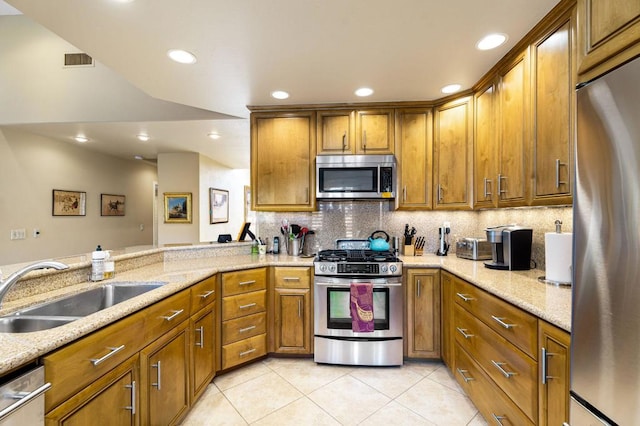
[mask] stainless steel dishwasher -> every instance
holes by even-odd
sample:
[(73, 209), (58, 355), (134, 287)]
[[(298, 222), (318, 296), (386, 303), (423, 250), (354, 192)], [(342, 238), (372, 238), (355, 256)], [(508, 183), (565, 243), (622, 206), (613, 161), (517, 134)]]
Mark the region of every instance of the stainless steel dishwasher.
[(51, 386), (50, 382), (45, 384), (44, 367), (40, 366), (19, 376), (0, 386), (0, 426), (5, 426), (44, 425), (44, 394)]

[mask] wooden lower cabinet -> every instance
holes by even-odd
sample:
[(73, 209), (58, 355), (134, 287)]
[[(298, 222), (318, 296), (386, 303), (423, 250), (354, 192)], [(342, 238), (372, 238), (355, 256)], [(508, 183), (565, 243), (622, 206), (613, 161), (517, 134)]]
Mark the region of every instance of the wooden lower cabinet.
[(405, 334), (406, 356), (410, 358), (419, 358), (436, 359), (440, 357), (440, 270), (418, 269), (409, 269), (406, 278), (406, 309), (407, 317)]
[(139, 390), (138, 355), (136, 354), (105, 375), (94, 382), (47, 414), (45, 421), (46, 426), (62, 425), (69, 426), (81, 426), (95, 424), (99, 418), (99, 424), (104, 425), (122, 426), (139, 424), (139, 411), (135, 409), (139, 402)]
[(190, 397), (193, 402), (204, 392), (215, 375), (216, 367), (216, 325), (215, 308), (212, 306), (204, 309), (200, 312), (192, 316), (190, 329), (192, 337), (191, 350), (191, 376)]
[(177, 424), (187, 412), (189, 407), (189, 371), (188, 367), (189, 353), (189, 322), (185, 321), (170, 332), (145, 348), (140, 353), (140, 364), (142, 397), (140, 403), (141, 423), (147, 425), (168, 425)]
[(283, 354), (311, 354), (313, 329), (312, 320), (311, 269), (306, 267), (276, 267), (272, 269), (273, 295), (273, 323), (272, 327), (273, 343), (272, 352)]
[(540, 355), (539, 372), (541, 380), (539, 387), (539, 426), (545, 426), (561, 425), (569, 420), (570, 353), (570, 334), (540, 319), (539, 324), (539, 333)]

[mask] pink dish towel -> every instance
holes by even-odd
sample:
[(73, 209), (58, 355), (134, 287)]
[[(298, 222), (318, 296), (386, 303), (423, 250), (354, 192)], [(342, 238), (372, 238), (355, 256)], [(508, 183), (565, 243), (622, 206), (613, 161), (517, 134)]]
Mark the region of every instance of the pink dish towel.
[(357, 332), (374, 332), (373, 297), (373, 285), (370, 283), (350, 283), (350, 307), (352, 322), (352, 331)]

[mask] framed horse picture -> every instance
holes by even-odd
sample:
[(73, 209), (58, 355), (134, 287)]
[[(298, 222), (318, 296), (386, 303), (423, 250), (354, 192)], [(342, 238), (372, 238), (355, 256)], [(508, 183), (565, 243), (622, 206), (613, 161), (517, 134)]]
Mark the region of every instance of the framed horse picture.
[(125, 195), (101, 194), (101, 216), (125, 216)]
[(77, 191), (59, 190), (53, 189), (52, 216), (86, 216), (86, 192), (82, 191)]

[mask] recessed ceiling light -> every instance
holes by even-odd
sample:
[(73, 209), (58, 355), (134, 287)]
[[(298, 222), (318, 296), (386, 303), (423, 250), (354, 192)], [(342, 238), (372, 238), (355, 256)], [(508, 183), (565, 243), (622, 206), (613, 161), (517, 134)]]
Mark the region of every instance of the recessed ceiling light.
[(445, 94), (449, 94), (458, 92), (461, 88), (461, 85), (459, 84), (451, 84), (446, 86), (441, 89), (441, 92)]
[(221, 136), (217, 133), (211, 132), (212, 133), (208, 133), (208, 137), (215, 140), (220, 139)]
[(80, 135), (78, 135), (74, 137), (75, 140), (80, 143), (85, 143), (89, 141), (89, 140), (86, 136)]
[(196, 56), (191, 53), (184, 50), (178, 49), (172, 49), (167, 52), (167, 54), (170, 58), (175, 61), (184, 64), (192, 64), (196, 62)]
[(142, 142), (145, 142), (149, 140), (149, 136), (146, 134), (138, 134), (136, 138)]
[(476, 44), (476, 48), (480, 50), (489, 50), (497, 47), (503, 44), (507, 39), (507, 34), (495, 33), (494, 34), (490, 34), (486, 36), (482, 39)]
[(374, 93), (373, 89), (365, 87), (364, 87), (356, 90), (355, 93), (357, 96), (364, 97), (372, 95)]
[(280, 99), (281, 100), (289, 98), (289, 93), (284, 91), (278, 90), (271, 92), (271, 96), (276, 99)]
[(143, 156), (139, 155), (134, 155), (134, 159), (137, 160), (143, 160), (144, 158)]

